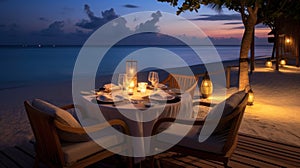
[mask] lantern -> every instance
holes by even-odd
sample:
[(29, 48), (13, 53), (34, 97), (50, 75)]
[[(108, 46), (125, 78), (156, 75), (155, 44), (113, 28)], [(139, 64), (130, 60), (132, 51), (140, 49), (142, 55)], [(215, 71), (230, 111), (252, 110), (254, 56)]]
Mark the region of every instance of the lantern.
[(126, 72), (129, 84), (129, 87), (134, 88), (136, 85), (137, 87), (137, 61), (133, 60), (130, 60), (126, 61)]
[(291, 39), (290, 38), (286, 38), (286, 40), (285, 40), (288, 45), (291, 43)]
[(203, 98), (207, 98), (212, 94), (213, 90), (213, 85), (209, 77), (207, 72), (206, 72), (202, 80), (201, 86), (200, 90), (201, 88), (201, 94)]
[(286, 60), (285, 59), (281, 59), (280, 62), (280, 64), (283, 68), (286, 64)]
[(252, 106), (254, 101), (254, 93), (251, 88), (248, 92), (249, 96), (248, 95), (248, 100), (247, 105)]
[(266, 61), (265, 65), (267, 68), (272, 68), (272, 61), (271, 60), (267, 60), (267, 63)]

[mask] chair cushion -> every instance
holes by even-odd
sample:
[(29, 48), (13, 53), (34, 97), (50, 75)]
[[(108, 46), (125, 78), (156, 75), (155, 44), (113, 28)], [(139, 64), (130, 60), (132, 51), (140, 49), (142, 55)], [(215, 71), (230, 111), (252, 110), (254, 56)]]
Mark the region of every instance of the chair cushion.
[[(33, 99), (32, 105), (41, 111), (45, 112), (55, 117), (55, 120), (63, 124), (68, 127), (82, 128), (80, 127), (82, 127), (78, 121), (67, 111), (56, 106), (45, 101), (39, 99), (35, 99), (34, 101)], [(71, 132), (66, 132), (68, 131), (58, 129), (57, 132), (60, 139), (60, 140), (70, 142), (80, 142), (89, 141), (90, 139), (90, 137), (86, 134), (79, 134)]]
[[(68, 142), (83, 142), (91, 140), (90, 136), (87, 134), (78, 134), (71, 132), (69, 132), (58, 129), (57, 131), (59, 136), (61, 140)], [(82, 123), (83, 128), (91, 126), (98, 124), (99, 124), (99, 121), (91, 118), (85, 118), (81, 120), (80, 121), (81, 125)]]
[[(106, 150), (103, 148), (95, 142), (91, 140), (90, 141), (78, 143), (64, 143), (62, 144), (62, 148), (66, 164), (66, 165), (70, 165), (76, 162), (81, 159), (99, 152)], [(101, 143), (104, 143), (106, 147), (115, 147), (121, 144), (124, 140), (123, 135), (122, 137), (113, 135), (108, 135), (110, 136), (105, 136), (97, 139), (94, 141), (101, 141)]]
[(233, 109), (237, 107), (241, 102), (245, 96), (246, 95), (245, 91), (239, 91), (239, 92), (232, 94), (228, 99), (227, 97), (225, 107), (224, 109), (223, 116), (226, 116), (232, 113)]
[(100, 151), (104, 150), (103, 148), (94, 142), (92, 141), (86, 141), (88, 142), (74, 143), (68, 143), (62, 144), (62, 150), (63, 152), (66, 165), (70, 165), (85, 157), (86, 157)]
[[(205, 136), (206, 141), (199, 142), (199, 136), (203, 126), (193, 126), (189, 131), (187, 135), (184, 135), (185, 130), (187, 130), (189, 126), (181, 124), (172, 124), (168, 129), (163, 132), (163, 136), (158, 136), (157, 140), (166, 143), (171, 142), (169, 141), (173, 139), (177, 139), (183, 137), (177, 145), (182, 146), (188, 148), (220, 154), (224, 154), (223, 149), (229, 134), (229, 130), (226, 125), (218, 126), (215, 129), (213, 134), (207, 134), (203, 133), (200, 135)], [(206, 119), (214, 120), (216, 116), (222, 115), (223, 118), (231, 114), (234, 110), (241, 102), (246, 94), (243, 90), (232, 95), (224, 101), (223, 100), (224, 110), (221, 103), (217, 105), (211, 110)]]
[(51, 115), (55, 114), (55, 119), (60, 122), (66, 125), (73, 127), (81, 127), (80, 123), (67, 111), (56, 106), (45, 101), (38, 99), (34, 99), (32, 103), (32, 105), (40, 110), (45, 112)]
[(168, 129), (164, 131), (162, 136), (158, 136), (156, 139), (162, 143), (166, 143), (166, 144), (170, 143), (170, 140), (175, 139), (179, 139), (177, 138), (184, 137), (177, 144), (177, 145), (188, 148), (198, 150), (222, 154), (223, 149), (226, 140), (225, 137), (218, 135), (212, 135), (207, 139), (203, 142), (199, 143), (201, 142), (198, 141), (200, 130), (201, 132), (202, 126), (193, 126), (188, 133), (184, 136), (181, 130), (186, 130), (188, 126), (183, 124), (172, 124), (172, 126), (168, 128)]
[[(207, 121), (211, 120), (214, 122), (215, 119), (220, 116), (223, 118), (231, 114), (234, 110), (241, 102), (246, 94), (244, 91), (240, 91), (238, 92), (233, 94), (228, 98), (224, 101), (213, 107), (209, 113), (208, 114), (205, 120)], [(218, 133), (220, 132), (222, 133), (224, 129), (229, 128), (231, 124), (229, 121), (227, 124), (225, 123), (222, 125), (218, 124), (214, 131), (214, 133)], [(222, 108), (223, 106), (224, 104), (224, 108)]]

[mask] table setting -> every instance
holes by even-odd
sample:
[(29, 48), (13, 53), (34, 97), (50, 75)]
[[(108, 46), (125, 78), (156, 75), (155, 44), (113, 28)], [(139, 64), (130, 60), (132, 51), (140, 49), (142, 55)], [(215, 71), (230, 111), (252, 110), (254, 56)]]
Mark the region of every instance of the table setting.
[(127, 68), (125, 74), (118, 74), (117, 78), (117, 82), (108, 83), (99, 88), (89, 91), (82, 91), (81, 94), (82, 95), (81, 104), (86, 115), (94, 119), (102, 120), (120, 119), (126, 122), (129, 127), (131, 136), (135, 137), (133, 152), (135, 156), (145, 156), (145, 154), (149, 152), (150, 141), (146, 140), (145, 137), (151, 136), (151, 131), (154, 124), (158, 119), (166, 117), (191, 117), (192, 102), (190, 94), (178, 92), (159, 82), (159, 74), (153, 70), (148, 73), (148, 81), (138, 81), (136, 74), (138, 70)]
[(110, 104), (114, 106), (119, 106), (128, 104), (132, 104), (139, 108), (149, 108), (153, 106), (168, 103), (175, 103), (180, 101), (180, 94), (184, 94), (179, 91), (175, 89), (169, 89), (166, 85), (159, 83), (158, 73), (151, 71), (149, 74), (148, 79), (151, 84), (148, 84), (148, 82), (138, 82), (136, 87), (133, 81), (125, 74), (119, 74), (118, 80), (118, 84), (110, 83), (106, 84), (102, 87), (98, 89), (94, 90), (90, 92), (91, 96), (94, 97), (92, 101), (99, 104)]

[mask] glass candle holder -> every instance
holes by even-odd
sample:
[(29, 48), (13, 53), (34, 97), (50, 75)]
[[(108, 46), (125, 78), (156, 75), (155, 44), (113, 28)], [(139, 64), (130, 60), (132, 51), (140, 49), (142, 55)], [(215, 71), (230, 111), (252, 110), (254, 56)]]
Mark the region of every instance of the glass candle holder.
[[(135, 85), (132, 87), (136, 87), (137, 85), (137, 61), (135, 60), (127, 60), (126, 63), (126, 72), (128, 79), (128, 81), (133, 81), (133, 85)], [(131, 82), (130, 83), (131, 85)]]
[(269, 60), (267, 62), (266, 60), (265, 66), (268, 68), (272, 68), (272, 62), (273, 61)]
[(146, 93), (148, 83), (146, 82), (139, 82), (138, 85), (138, 90), (142, 93)]

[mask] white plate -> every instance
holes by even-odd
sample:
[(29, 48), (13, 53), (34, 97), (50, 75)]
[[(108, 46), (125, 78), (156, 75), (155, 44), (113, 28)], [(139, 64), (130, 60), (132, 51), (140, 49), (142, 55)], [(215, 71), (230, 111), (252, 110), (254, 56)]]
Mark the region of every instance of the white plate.
[[(164, 90), (168, 88), (166, 85), (160, 83), (159, 85), (158, 83), (158, 88)], [(146, 86), (150, 89), (154, 89), (155, 88), (151, 85)]]
[(124, 97), (120, 96), (114, 96), (113, 98), (109, 98), (105, 96), (101, 95), (96, 98), (98, 102), (99, 101), (101, 103), (113, 103), (120, 102), (124, 100)]
[(171, 95), (169, 95), (165, 97), (161, 96), (158, 94), (152, 94), (154, 95), (150, 95), (149, 98), (149, 99), (157, 101), (166, 101), (175, 99), (175, 96)]

